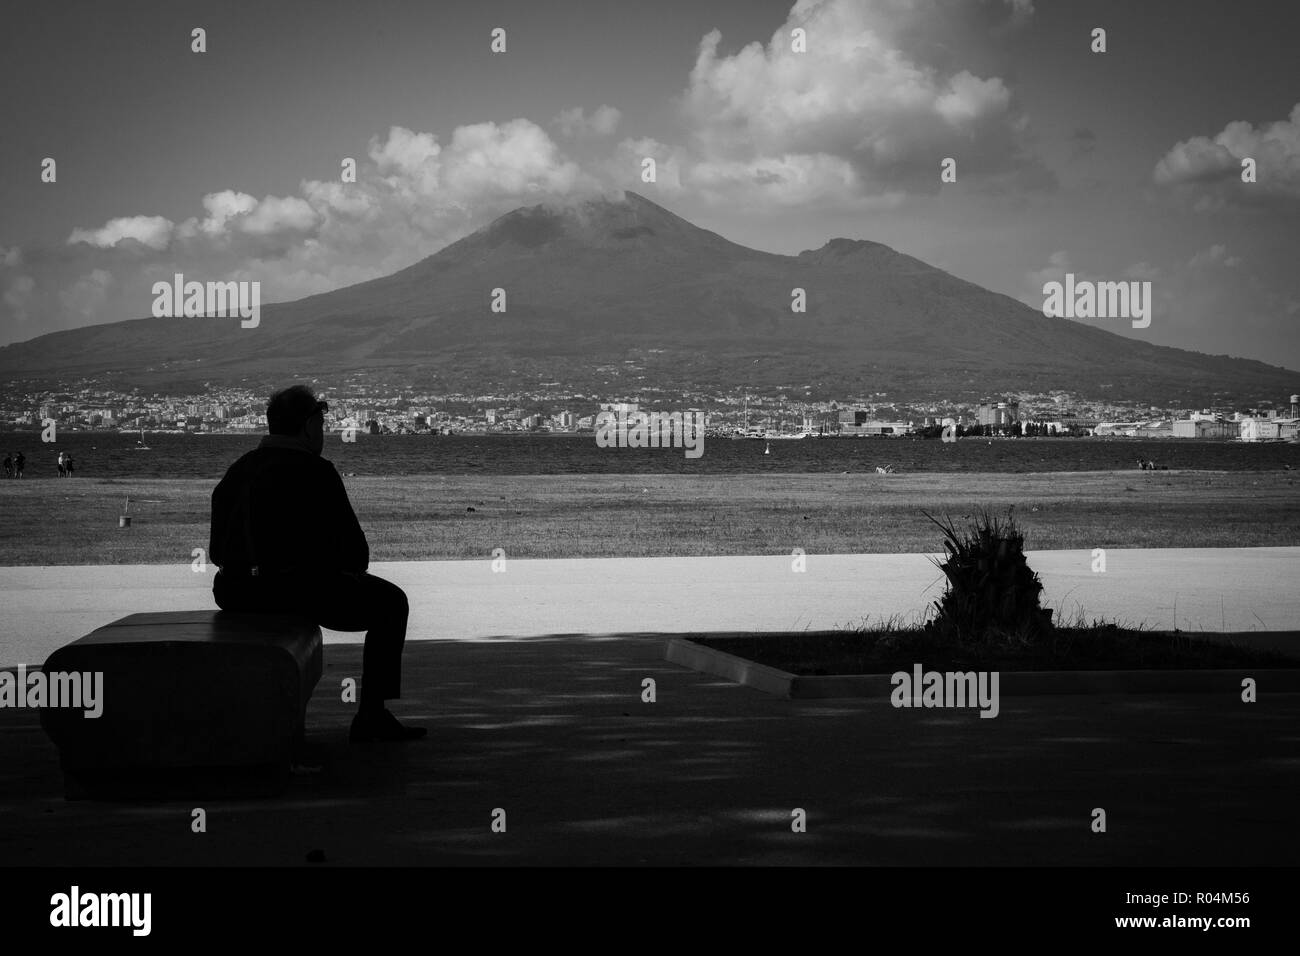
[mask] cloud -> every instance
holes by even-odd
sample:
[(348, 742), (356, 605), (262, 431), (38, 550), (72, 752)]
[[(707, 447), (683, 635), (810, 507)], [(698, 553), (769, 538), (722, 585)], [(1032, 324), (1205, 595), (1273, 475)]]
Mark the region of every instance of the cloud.
[(662, 143), (650, 137), (624, 139), (618, 145), (612, 159), (604, 168), (613, 181), (621, 180), (633, 187), (645, 188), (641, 181), (645, 159), (655, 159), (655, 190), (672, 195), (682, 193), (687, 186), (683, 181), (683, 173), (688, 163), (692, 162), (682, 148)]
[(588, 136), (608, 136), (614, 133), (623, 115), (618, 109), (603, 104), (589, 115), (580, 106), (564, 110), (554, 118), (553, 123), (559, 126), (562, 134), (568, 138), (578, 138)]
[[(1231, 201), (1247, 202), (1269, 198), (1300, 199), (1300, 103), (1296, 104), (1287, 119), (1256, 128), (1244, 121), (1231, 122), (1214, 137), (1196, 136), (1176, 144), (1156, 164), (1152, 176), (1158, 185), (1183, 188), (1199, 194), (1194, 208), (1198, 211), (1212, 211)], [(1241, 182), (1242, 160), (1249, 157), (1256, 161), (1256, 183)]]
[(24, 277), (0, 277), (0, 342), (14, 337), (13, 325), (38, 316), (44, 331), (149, 315), (152, 283), (180, 272), (199, 281), (260, 280), (264, 303), (290, 300), (382, 276), (412, 264), (504, 212), (519, 205), (594, 191), (600, 185), (562, 153), (542, 128), (523, 118), (503, 123), (480, 123), (455, 128), (448, 139), (398, 126), (370, 139), (357, 164), (357, 182), (302, 180), (294, 195), (257, 197), (237, 189), (211, 190), (198, 199), (202, 212), (176, 223), (162, 216), (123, 216), (100, 225), (73, 228), (63, 250), (0, 248), (0, 267), (7, 273), (23, 267)]
[(177, 234), (178, 238), (189, 238), (200, 233), (210, 236), (221, 236), (227, 232), (227, 225), (233, 218), (247, 214), (257, 207), (257, 200), (251, 195), (230, 190), (207, 194), (200, 201), (209, 214), (202, 220), (193, 219), (187, 220), (178, 227)]
[(954, 127), (973, 123), (985, 117), (1005, 113), (1010, 106), (1010, 95), (1000, 78), (981, 80), (964, 69), (949, 81), (943, 93), (935, 100), (934, 110)]
[(517, 119), (505, 124), (485, 123), (459, 127), (454, 132), (447, 156), (444, 161), (443, 182), (455, 196), (478, 199), (491, 196), (516, 195), (543, 192), (567, 193), (579, 180), (578, 166), (560, 156), (556, 145), (541, 128), (528, 120)]
[(115, 279), (107, 270), (96, 269), (79, 278), (73, 286), (59, 293), (59, 297), (65, 309), (85, 319), (93, 318), (99, 310), (103, 308), (108, 298), (108, 292)]
[(172, 221), (160, 216), (135, 216), (112, 219), (99, 229), (74, 228), (67, 243), (82, 243), (101, 248), (112, 247), (126, 240), (133, 240), (155, 250), (163, 250), (169, 245), (174, 227)]
[(1033, 307), (1041, 309), (1043, 305), (1043, 288), (1046, 283), (1063, 281), (1066, 274), (1071, 271), (1070, 258), (1066, 250), (1052, 252), (1045, 267), (1028, 272), (1025, 276), (1024, 283), (1027, 292), (1021, 299)]
[[(848, 195), (862, 197), (906, 191), (933, 192), (939, 188), (939, 160), (956, 157), (961, 176), (979, 177), (1026, 173), (1025, 186), (1043, 181), (1043, 168), (1026, 156), (1022, 141), (1028, 122), (1015, 108), (1010, 87), (998, 76), (982, 77), (953, 62), (954, 31), (965, 30), (961, 43), (978, 42), (989, 22), (973, 18), (972, 12), (999, 10), (1021, 19), (1033, 13), (1031, 3), (977, 4), (963, 10), (935, 0), (799, 0), (765, 46), (755, 42), (728, 56), (721, 52), (722, 35), (716, 28), (701, 39), (682, 105), (691, 127), (690, 149), (702, 164), (758, 163), (766, 159), (797, 166), (796, 156), (813, 157), (824, 170), (839, 162), (853, 168), (852, 178), (839, 177)], [(791, 30), (806, 30), (807, 52), (792, 50)]]
[(387, 184), (400, 191), (409, 190), (419, 195), (429, 195), (438, 190), (441, 148), (433, 134), (416, 132), (399, 126), (392, 126), (386, 140), (381, 142), (378, 137), (373, 137), (369, 143), (368, 154)]
[(239, 227), (242, 231), (251, 235), (268, 235), (285, 231), (309, 233), (317, 223), (317, 215), (308, 202), (298, 197), (288, 197), (282, 198), (269, 196), (239, 221)]
[[(0, 328), (19, 302), (49, 330), (80, 324), (147, 315), (153, 281), (181, 272), (203, 281), (259, 280), (265, 303), (289, 300), (392, 273), (414, 263), (516, 206), (630, 188), (646, 190), (640, 175), (645, 157), (657, 160), (655, 192), (683, 201), (772, 208), (880, 209), (901, 205), (912, 195), (938, 190), (941, 158), (956, 157), (961, 181), (977, 189), (1025, 190), (1051, 183), (1050, 174), (1025, 155), (1028, 120), (1017, 108), (1013, 88), (1000, 73), (989, 37), (1023, 23), (1034, 7), (1020, 0), (954, 4), (947, 0), (798, 0), (770, 40), (728, 53), (717, 30), (702, 37), (678, 104), (683, 128), (676, 142), (626, 134), (580, 168), (538, 124), (525, 118), (461, 125), (448, 136), (396, 126), (372, 137), (357, 155), (357, 181), (304, 179), (290, 195), (256, 197), (234, 186), (200, 193), (193, 215), (175, 222), (160, 215), (134, 215), (73, 229), (62, 251), (4, 250), (34, 283), (18, 289), (9, 279)], [(573, 141), (613, 137), (626, 121), (616, 108), (565, 108), (552, 121), (556, 134)], [(807, 30), (807, 53), (793, 53), (789, 32), (797, 26)], [(981, 67), (964, 61), (975, 46)]]
[(35, 281), (33, 277), (28, 275), (20, 275), (15, 277), (7, 283), (2, 300), (11, 313), (15, 321), (22, 323), (28, 320), (30, 307), (35, 289)]

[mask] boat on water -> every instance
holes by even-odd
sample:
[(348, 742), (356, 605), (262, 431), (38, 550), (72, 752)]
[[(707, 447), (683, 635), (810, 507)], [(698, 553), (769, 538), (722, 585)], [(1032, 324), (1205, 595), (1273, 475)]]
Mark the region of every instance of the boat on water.
[(137, 441), (133, 450), (142, 451), (152, 450), (145, 442), (143, 429), (141, 426), (140, 433), (140, 437)]

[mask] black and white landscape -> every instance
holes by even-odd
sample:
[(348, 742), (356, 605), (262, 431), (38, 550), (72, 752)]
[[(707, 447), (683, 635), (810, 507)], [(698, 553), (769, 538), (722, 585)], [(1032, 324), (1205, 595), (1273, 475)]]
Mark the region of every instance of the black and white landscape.
[[(862, 867), (843, 896), (777, 886), (800, 927), (864, 912), (887, 941), (984, 925), (1015, 941), (1175, 927), (1243, 942), (1267, 922), (1274, 875), (1300, 857), (1296, 820), (1300, 534), (1300, 106), (1293, 6), (1280, 0), (722, 0), (381, 3), (21, 2), (0, 11), (0, 443), (0, 859), (19, 888), (0, 902), (6, 925), (184, 938), (230, 914), (341, 943), (341, 923), (414, 928), (434, 904), (478, 925), (535, 926), (536, 885), (429, 891), (428, 867)], [(578, 890), (584, 920), (616, 896), (756, 922), (776, 917), (697, 878), (666, 897), (597, 877)], [(283, 865), (326, 871), (320, 885), (275, 876)]]

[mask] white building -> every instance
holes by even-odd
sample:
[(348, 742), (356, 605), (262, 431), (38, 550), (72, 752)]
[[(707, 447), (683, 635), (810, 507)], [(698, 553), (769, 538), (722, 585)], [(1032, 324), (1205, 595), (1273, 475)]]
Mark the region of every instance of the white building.
[(1300, 431), (1300, 419), (1290, 418), (1245, 418), (1240, 423), (1240, 437), (1242, 441), (1253, 442), (1287, 440), (1296, 440)]

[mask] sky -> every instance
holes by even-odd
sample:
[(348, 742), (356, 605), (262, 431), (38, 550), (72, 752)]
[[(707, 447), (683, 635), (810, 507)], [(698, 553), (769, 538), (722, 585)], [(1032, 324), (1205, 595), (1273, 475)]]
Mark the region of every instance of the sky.
[[(1142, 330), (1119, 318), (1089, 323), (1146, 341), (1300, 368), (1300, 62), (1293, 43), (1300, 10), (1291, 0), (662, 0), (521, 0), (196, 2), (8, 0), (0, 47), (0, 345), (74, 327), (148, 316), (156, 280), (260, 280), (262, 303), (288, 301), (398, 271), (522, 204), (569, 201), (630, 188), (697, 224), (750, 247), (793, 255), (837, 237), (875, 240), (1041, 310), (1044, 283), (1061, 279), (1151, 282), (1152, 323)], [(343, 159), (355, 159), (356, 182), (341, 181)], [(940, 181), (943, 160), (955, 159), (955, 182)], [(644, 159), (656, 160), (656, 182), (642, 181)], [(1242, 160), (1254, 159), (1255, 182), (1242, 182)], [(205, 30), (205, 51), (194, 51), (193, 29)], [(504, 30), (505, 52), (492, 51), (495, 29)], [(1105, 31), (1105, 52), (1094, 51), (1096, 28)]]

